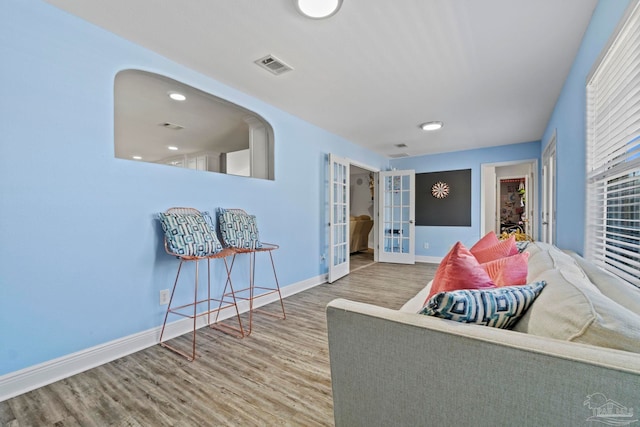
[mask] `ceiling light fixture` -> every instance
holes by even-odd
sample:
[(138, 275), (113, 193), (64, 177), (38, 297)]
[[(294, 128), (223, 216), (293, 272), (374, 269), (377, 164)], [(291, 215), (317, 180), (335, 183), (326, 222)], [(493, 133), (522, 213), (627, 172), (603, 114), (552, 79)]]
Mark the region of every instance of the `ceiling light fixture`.
[(135, 155), (131, 157), (135, 160), (142, 160), (142, 157), (137, 155)]
[(443, 122), (441, 121), (430, 121), (419, 125), (420, 128), (425, 131), (432, 131), (441, 129), (443, 126)]
[(174, 92), (169, 92), (169, 94), (168, 96), (172, 99), (176, 101), (184, 101), (186, 100), (186, 96), (180, 93)]
[(167, 148), (172, 151), (177, 151), (178, 149), (178, 147), (174, 146), (168, 146)]
[(314, 19), (320, 19), (327, 18), (335, 14), (340, 8), (343, 0), (295, 0), (296, 6), (300, 13), (309, 18)]

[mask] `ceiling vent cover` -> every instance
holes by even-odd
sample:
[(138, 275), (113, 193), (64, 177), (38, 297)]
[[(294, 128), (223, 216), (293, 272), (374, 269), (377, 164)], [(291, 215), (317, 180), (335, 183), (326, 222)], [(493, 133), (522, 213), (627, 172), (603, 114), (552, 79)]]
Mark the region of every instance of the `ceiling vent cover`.
[(161, 126), (162, 126), (169, 129), (175, 130), (179, 130), (184, 129), (184, 127), (180, 125), (168, 122), (166, 122), (161, 124)]
[(388, 157), (393, 158), (399, 158), (408, 157), (410, 156), (406, 153), (398, 153), (396, 154), (392, 154), (388, 155)]
[(274, 74), (275, 75), (279, 75), (289, 71), (293, 70), (293, 68), (274, 56), (272, 55), (268, 55), (255, 61), (254, 62), (261, 67)]

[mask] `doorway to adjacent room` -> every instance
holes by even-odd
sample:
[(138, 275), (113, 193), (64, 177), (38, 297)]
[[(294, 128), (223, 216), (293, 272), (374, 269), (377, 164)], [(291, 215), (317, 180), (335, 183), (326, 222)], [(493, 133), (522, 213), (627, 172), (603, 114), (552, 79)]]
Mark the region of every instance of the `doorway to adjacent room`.
[(486, 164), (482, 164), (481, 189), (481, 236), (492, 230), (499, 234), (504, 231), (508, 232), (520, 230), (536, 240), (538, 234), (537, 230), (538, 210), (536, 201), (538, 169), (538, 160), (529, 160)]
[(349, 226), (350, 238), (350, 272), (366, 267), (374, 263), (374, 242), (375, 218), (374, 214), (375, 176), (374, 172), (352, 164), (350, 164), (350, 205), (349, 214), (350, 222)]

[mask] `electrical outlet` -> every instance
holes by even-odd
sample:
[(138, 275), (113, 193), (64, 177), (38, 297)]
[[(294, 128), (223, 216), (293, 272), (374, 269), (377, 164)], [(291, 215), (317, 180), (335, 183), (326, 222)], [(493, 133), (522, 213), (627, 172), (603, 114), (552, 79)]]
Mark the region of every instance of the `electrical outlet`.
[(425, 249), (429, 249), (429, 244), (428, 242), (424, 242), (423, 244), (423, 248)]
[(165, 305), (169, 304), (170, 296), (170, 294), (169, 289), (165, 289), (160, 291), (160, 305)]

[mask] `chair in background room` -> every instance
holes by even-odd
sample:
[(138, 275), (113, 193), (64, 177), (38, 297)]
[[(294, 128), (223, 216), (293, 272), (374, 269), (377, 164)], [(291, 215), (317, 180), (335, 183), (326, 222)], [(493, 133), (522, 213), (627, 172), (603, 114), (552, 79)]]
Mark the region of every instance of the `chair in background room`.
[[(256, 217), (248, 214), (242, 209), (219, 209), (218, 216), (218, 226), (223, 244), (235, 253), (231, 264), (233, 269), (237, 255), (245, 254), (249, 255), (249, 282), (247, 287), (227, 293), (227, 297), (233, 295), (236, 300), (249, 301), (249, 317), (248, 328), (244, 331), (247, 336), (252, 330), (253, 311), (259, 312), (274, 317), (286, 319), (286, 315), (273, 258), (272, 252), (280, 247), (277, 245), (260, 241)], [(274, 286), (268, 286), (262, 282), (256, 286), (255, 279), (256, 253), (268, 253), (274, 278)], [(270, 313), (263, 310), (258, 310), (255, 306), (255, 299), (267, 297), (276, 294), (282, 311), (282, 315)]]
[[(211, 218), (206, 212), (202, 213), (196, 209), (176, 207), (159, 214), (159, 218), (165, 234), (164, 245), (167, 253), (179, 259), (178, 269), (165, 316), (159, 341), (160, 345), (173, 351), (192, 361), (196, 358), (196, 331), (198, 318), (206, 316), (206, 324), (212, 328), (218, 329), (238, 337), (244, 337), (244, 330), (236, 302), (230, 275), (231, 269), (226, 258), (235, 254), (231, 249), (223, 248), (217, 237)], [(193, 323), (191, 352), (188, 353), (163, 341), (169, 313), (175, 315), (192, 319)], [(174, 306), (174, 298), (183, 264), (187, 262), (194, 262), (195, 270), (194, 296), (193, 301), (179, 306)], [(224, 290), (220, 298), (212, 298), (211, 293), (211, 259), (223, 259), (227, 276)], [(198, 293), (199, 283), (199, 265), (201, 260), (207, 260), (207, 297), (201, 300)], [(238, 328), (222, 324), (216, 324), (221, 311), (227, 309), (233, 309), (238, 322)], [(214, 313), (216, 317), (213, 323), (210, 316)], [(227, 293), (227, 288), (232, 290)]]
[(369, 236), (371, 230), (374, 224), (370, 216), (366, 215), (362, 215), (358, 216), (350, 216), (350, 253), (354, 253), (368, 250)]

